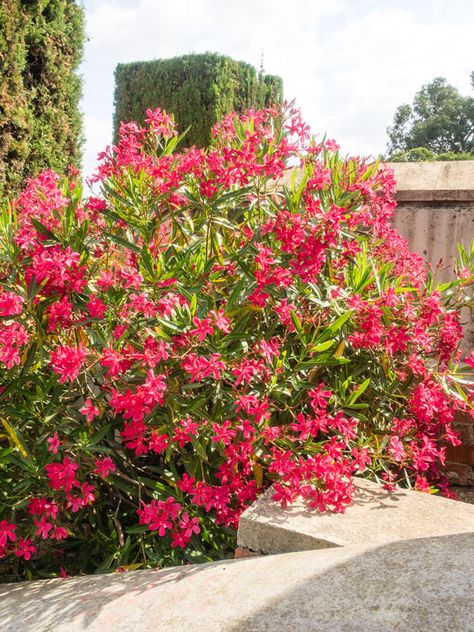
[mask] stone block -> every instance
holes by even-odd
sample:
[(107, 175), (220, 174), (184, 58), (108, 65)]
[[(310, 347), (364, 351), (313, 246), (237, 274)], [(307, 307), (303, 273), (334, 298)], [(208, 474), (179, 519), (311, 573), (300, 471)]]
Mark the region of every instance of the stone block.
[(456, 501), (411, 490), (399, 489), (393, 492), (387, 492), (379, 485), (363, 479), (354, 479), (357, 490), (353, 501), (344, 514), (320, 513), (310, 509), (299, 499), (292, 506), (285, 509), (271, 499), (271, 488), (241, 515), (238, 533), (238, 546), (266, 554), (282, 553), (303, 550), (351, 546), (376, 546), (398, 541), (463, 533), (474, 533), (474, 506)]
[(369, 550), (365, 547), (346, 547), (220, 562), (159, 570), (31, 582), (15, 585), (0, 585), (0, 627), (3, 632), (183, 632), (378, 632), (386, 631), (407, 632), (466, 632), (474, 630), (474, 537), (469, 534), (391, 542)]

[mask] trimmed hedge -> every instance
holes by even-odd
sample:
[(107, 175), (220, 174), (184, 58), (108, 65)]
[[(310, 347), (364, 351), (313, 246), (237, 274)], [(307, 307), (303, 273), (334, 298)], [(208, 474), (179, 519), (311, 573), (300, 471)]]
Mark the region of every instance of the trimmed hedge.
[(51, 168), (63, 174), (69, 165), (80, 167), (82, 136), (82, 119), (78, 106), (81, 93), (81, 80), (76, 71), (82, 57), (85, 36), (84, 23), (84, 10), (81, 4), (73, 0), (0, 0), (0, 196), (12, 197), (18, 193), (20, 183), (27, 177), (34, 176), (43, 169)]
[(258, 74), (253, 66), (218, 54), (208, 53), (187, 55), (170, 59), (118, 64), (115, 71), (115, 89), (114, 138), (117, 139), (120, 123), (132, 120), (143, 124), (146, 109), (159, 107), (174, 115), (180, 133), (190, 127), (185, 139), (186, 146), (206, 147), (210, 141), (212, 127), (225, 115), (233, 111), (240, 113), (251, 108), (260, 108), (282, 101), (283, 84), (281, 78), (271, 75)]

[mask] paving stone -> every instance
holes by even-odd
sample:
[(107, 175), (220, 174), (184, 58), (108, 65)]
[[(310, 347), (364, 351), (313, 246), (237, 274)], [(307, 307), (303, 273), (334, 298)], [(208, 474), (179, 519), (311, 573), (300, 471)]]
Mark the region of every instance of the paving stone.
[(271, 499), (271, 488), (241, 515), (238, 536), (238, 546), (258, 552), (269, 554), (345, 546), (374, 546), (402, 540), (462, 533), (474, 533), (474, 506), (469, 504), (423, 493), (399, 488), (393, 492), (387, 492), (378, 484), (362, 479), (355, 479), (357, 491), (353, 501), (344, 514), (320, 513), (310, 509), (300, 500), (285, 509)]

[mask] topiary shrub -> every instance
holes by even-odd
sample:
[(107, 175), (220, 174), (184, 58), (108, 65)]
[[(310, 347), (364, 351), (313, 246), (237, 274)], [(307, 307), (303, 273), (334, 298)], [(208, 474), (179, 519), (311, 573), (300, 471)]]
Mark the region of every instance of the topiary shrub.
[(462, 368), (456, 367), (461, 330), (457, 306), (472, 300), (473, 254), (464, 252), (459, 278), (438, 290), (426, 276), (421, 260), (392, 229), (394, 179), (390, 170), (358, 158), (341, 159), (334, 141), (316, 142), (295, 110), (270, 109), (226, 118), (216, 128), (210, 149), (173, 153), (179, 140), (172, 120), (161, 111), (147, 111), (146, 126), (122, 125), (118, 146), (105, 152), (95, 178), (102, 195), (83, 200), (79, 184), (63, 182), (51, 170), (30, 181), (13, 206), (3, 209), (0, 225), (0, 429), (0, 574), (4, 580), (160, 566), (217, 559), (231, 555), (240, 514), (267, 486), (274, 484), (273, 499), (286, 506), (301, 494), (313, 510), (343, 511), (352, 499), (354, 475), (377, 476), (388, 488), (400, 482), (428, 492), (449, 493), (440, 470), (446, 445), (459, 443), (451, 424), (456, 410), (472, 410), (472, 388), (466, 380), (473, 355)]
[(84, 38), (84, 11), (82, 5), (72, 0), (11, 0), (0, 3), (0, 81), (1, 85), (0, 112), (0, 198), (17, 195), (26, 177), (35, 176), (44, 168), (52, 168), (64, 174), (70, 166), (80, 168), (82, 136), (82, 119), (79, 110), (79, 101), (81, 93), (81, 81), (76, 72), (82, 57)]
[(258, 74), (253, 66), (218, 54), (207, 53), (187, 55), (170, 59), (164, 59), (118, 65), (115, 72), (115, 89), (114, 136), (116, 140), (121, 122), (135, 121), (143, 124), (146, 109), (159, 107), (174, 115), (179, 133), (189, 128), (184, 141), (187, 146), (205, 147), (210, 144), (212, 127), (225, 115), (233, 111), (242, 112), (252, 108), (256, 109), (281, 102), (283, 88), (281, 78), (271, 75)]

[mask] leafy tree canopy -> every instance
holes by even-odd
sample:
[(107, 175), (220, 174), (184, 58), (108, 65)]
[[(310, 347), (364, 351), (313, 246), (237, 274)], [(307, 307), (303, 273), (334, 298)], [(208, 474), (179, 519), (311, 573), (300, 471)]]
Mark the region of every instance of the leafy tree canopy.
[[(392, 126), (387, 129), (389, 138), (388, 151), (388, 159), (413, 161), (424, 160), (474, 159), (474, 98), (470, 96), (463, 96), (442, 77), (437, 77), (430, 83), (425, 85), (416, 93), (412, 105), (404, 104), (397, 109)], [(474, 86), (474, 71), (471, 75), (471, 81)]]

